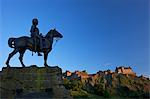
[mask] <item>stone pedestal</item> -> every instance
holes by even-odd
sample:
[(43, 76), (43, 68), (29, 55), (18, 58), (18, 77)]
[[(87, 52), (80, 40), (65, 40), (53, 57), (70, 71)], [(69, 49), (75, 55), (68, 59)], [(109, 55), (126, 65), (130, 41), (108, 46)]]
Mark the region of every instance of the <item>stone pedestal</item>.
[(71, 97), (70, 96), (68, 90), (67, 91), (63, 85), (62, 74), (62, 70), (58, 66), (52, 67), (43, 67), (31, 66), (29, 67), (10, 67), (8, 68), (4, 67), (0, 73), (0, 98), (3, 99), (3, 98), (12, 99), (20, 98), (25, 99), (37, 98), (41, 99), (54, 98), (73, 98)]

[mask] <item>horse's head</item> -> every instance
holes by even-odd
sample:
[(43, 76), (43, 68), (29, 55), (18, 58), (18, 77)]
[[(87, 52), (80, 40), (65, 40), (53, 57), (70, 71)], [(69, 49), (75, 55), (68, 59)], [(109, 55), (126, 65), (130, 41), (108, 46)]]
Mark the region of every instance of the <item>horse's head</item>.
[(63, 35), (59, 33), (56, 29), (51, 29), (47, 34), (45, 37), (48, 38), (63, 38)]

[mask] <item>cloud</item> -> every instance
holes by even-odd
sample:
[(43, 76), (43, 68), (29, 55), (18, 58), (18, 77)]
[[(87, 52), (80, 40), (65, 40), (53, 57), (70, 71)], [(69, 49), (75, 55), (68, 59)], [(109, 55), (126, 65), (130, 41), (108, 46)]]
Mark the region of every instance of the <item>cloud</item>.
[(109, 63), (104, 63), (103, 66), (111, 66), (113, 64)]

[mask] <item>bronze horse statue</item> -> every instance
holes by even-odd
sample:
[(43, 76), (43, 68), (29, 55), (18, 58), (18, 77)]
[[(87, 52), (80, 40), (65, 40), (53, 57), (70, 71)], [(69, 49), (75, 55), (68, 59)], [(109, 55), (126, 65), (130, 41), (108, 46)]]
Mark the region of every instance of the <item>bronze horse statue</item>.
[(44, 40), (43, 43), (45, 46), (45, 47), (41, 49), (38, 47), (36, 51), (35, 50), (34, 40), (30, 37), (26, 36), (24, 36), (17, 38), (9, 38), (8, 43), (9, 47), (14, 48), (14, 50), (10, 53), (6, 62), (7, 67), (10, 67), (9, 62), (12, 57), (13, 57), (18, 51), (20, 55), (19, 58), (20, 61), (22, 66), (25, 67), (24, 63), (23, 62), (23, 56), (25, 52), (27, 49), (33, 52), (43, 52), (44, 54), (44, 66), (49, 66), (47, 65), (47, 61), (48, 53), (52, 50), (52, 46), (54, 38), (63, 38), (62, 34), (60, 34), (57, 30), (53, 29), (51, 29), (46, 35), (46, 36), (41, 39)]

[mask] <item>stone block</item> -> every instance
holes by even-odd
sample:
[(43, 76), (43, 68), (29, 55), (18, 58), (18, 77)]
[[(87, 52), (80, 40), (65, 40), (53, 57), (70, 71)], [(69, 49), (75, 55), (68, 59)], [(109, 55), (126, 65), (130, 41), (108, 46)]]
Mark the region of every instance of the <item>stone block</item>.
[[(68, 93), (65, 92), (68, 92), (63, 90), (67, 90), (62, 85), (63, 82), (62, 77), (62, 70), (58, 66), (52, 67), (42, 67), (32, 66), (30, 67), (8, 67), (10, 68), (3, 67), (2, 71), (0, 73), (0, 93), (0, 99), (7, 98), (7, 99), (26, 98), (30, 97), (34, 98), (40, 98), (40, 99), (44, 97), (49, 98), (65, 98), (69, 97), (71, 98)], [(37, 97), (36, 96), (37, 94)]]

